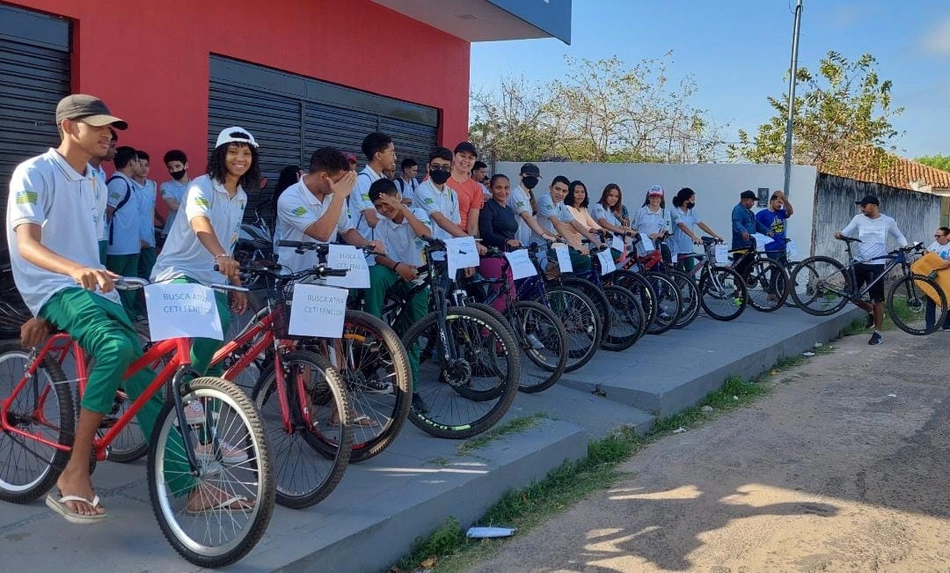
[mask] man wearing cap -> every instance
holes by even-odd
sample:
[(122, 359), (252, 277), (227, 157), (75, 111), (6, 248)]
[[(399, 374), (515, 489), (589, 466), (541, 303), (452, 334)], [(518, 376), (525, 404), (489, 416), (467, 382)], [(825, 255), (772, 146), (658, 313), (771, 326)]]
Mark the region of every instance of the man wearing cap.
[[(757, 232), (764, 235), (773, 236), (772, 230), (757, 220), (751, 208), (757, 202), (757, 195), (752, 190), (745, 190), (740, 195), (740, 201), (732, 210), (732, 250), (746, 250), (750, 248), (754, 249), (756, 245), (752, 235)], [(737, 272), (744, 278), (753, 261), (750, 259), (746, 259), (735, 267)], [(739, 260), (743, 258), (744, 252), (734, 254), (734, 260)]]
[[(894, 219), (881, 213), (879, 209), (879, 199), (873, 195), (867, 195), (854, 203), (860, 206), (861, 213), (855, 216), (844, 229), (835, 233), (835, 239), (856, 238), (860, 240), (856, 257), (858, 262), (855, 266), (856, 289), (860, 289), (875, 280), (882, 272), (886, 263), (885, 257), (887, 253), (887, 238), (892, 236), (903, 248), (909, 243), (899, 229)], [(866, 328), (875, 327), (867, 344), (876, 345), (883, 343), (881, 331), (883, 320), (884, 280), (874, 284), (869, 291), (871, 304), (859, 300), (854, 303), (868, 313)]]
[(510, 191), (507, 204), (515, 213), (518, 224), (518, 229), (516, 237), (523, 245), (530, 245), (532, 241), (541, 244), (548, 240), (553, 241), (556, 237), (548, 232), (540, 225), (535, 217), (536, 205), (533, 195), (533, 189), (538, 185), (541, 175), (538, 166), (532, 163), (524, 163), (521, 168), (519, 175), (519, 185)]
[(344, 152), (344, 156), (345, 156), (349, 164), (351, 171), (356, 171), (357, 165), (357, 158), (355, 154), (350, 152)]
[[(112, 115), (104, 103), (93, 96), (78, 94), (60, 100), (55, 114), (61, 141), (59, 147), (19, 164), (11, 177), (6, 222), (6, 230), (13, 274), (19, 292), (35, 317), (68, 333), (94, 360), (80, 406), (79, 422), (70, 459), (56, 482), (61, 496), (49, 494), (46, 504), (70, 521), (84, 523), (101, 521), (106, 513), (93, 490), (89, 472), (89, 452), (104, 415), (111, 411), (119, 384), (132, 399), (136, 397), (154, 380), (154, 373), (145, 370), (123, 381), (123, 375), (130, 364), (142, 354), (136, 332), (122, 307), (113, 282), (118, 276), (106, 270), (100, 261), (98, 243), (107, 205), (106, 187), (96, 180), (96, 170), (88, 163), (92, 157), (106, 157), (112, 138), (110, 126), (124, 131), (126, 122)], [(156, 396), (139, 411), (138, 418), (143, 432), (148, 436), (162, 406), (161, 398)], [(38, 344), (47, 330), (39, 329), (21, 341), (26, 347)]]

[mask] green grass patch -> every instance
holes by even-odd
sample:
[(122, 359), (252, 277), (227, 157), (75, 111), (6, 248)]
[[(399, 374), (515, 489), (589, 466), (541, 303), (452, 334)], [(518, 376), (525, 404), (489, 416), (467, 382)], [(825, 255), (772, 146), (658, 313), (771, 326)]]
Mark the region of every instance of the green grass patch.
[(866, 318), (862, 317), (854, 320), (841, 331), (842, 336), (850, 336), (855, 335), (862, 334), (866, 332), (865, 326)]
[(458, 454), (462, 456), (470, 455), (474, 452), (498, 440), (507, 435), (519, 433), (536, 426), (541, 420), (550, 417), (544, 413), (536, 413), (529, 416), (522, 416), (516, 417), (477, 436), (464, 441), (458, 446)]

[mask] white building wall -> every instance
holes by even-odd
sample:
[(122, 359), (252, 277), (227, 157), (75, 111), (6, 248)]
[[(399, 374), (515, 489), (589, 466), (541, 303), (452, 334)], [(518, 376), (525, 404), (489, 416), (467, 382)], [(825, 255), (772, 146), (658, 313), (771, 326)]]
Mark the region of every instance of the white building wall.
[[(586, 185), (593, 201), (598, 200), (607, 183), (617, 183), (622, 189), (624, 203), (632, 212), (642, 205), (648, 188), (655, 183), (665, 188), (667, 206), (672, 207), (672, 198), (680, 188), (689, 187), (696, 192), (696, 211), (705, 223), (728, 241), (731, 239), (731, 210), (738, 203), (740, 193), (746, 189), (758, 192), (758, 188), (769, 188), (769, 193), (784, 186), (783, 165), (737, 164), (615, 164), (539, 162), (542, 179), (538, 187), (546, 189), (555, 176), (563, 175), (572, 180), (578, 179)], [(793, 166), (788, 196), (795, 209), (795, 214), (789, 221), (787, 236), (798, 244), (799, 259), (809, 255), (811, 251), (815, 191), (817, 168), (810, 166)], [(498, 162), (494, 172), (510, 176), (514, 187), (522, 163)]]

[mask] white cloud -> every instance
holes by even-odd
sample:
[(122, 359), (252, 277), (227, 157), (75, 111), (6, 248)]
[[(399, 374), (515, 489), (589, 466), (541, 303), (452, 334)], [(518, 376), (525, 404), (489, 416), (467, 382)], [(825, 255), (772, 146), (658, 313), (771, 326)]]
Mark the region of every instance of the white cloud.
[(923, 38), (923, 48), (925, 52), (937, 55), (950, 55), (950, 18), (947, 18), (942, 21)]

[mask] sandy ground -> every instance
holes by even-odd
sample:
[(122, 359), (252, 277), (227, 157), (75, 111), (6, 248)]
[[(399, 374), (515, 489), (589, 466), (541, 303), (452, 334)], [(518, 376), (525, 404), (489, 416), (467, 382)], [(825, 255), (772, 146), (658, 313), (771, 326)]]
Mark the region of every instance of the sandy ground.
[(609, 491), (595, 496), (533, 530), (508, 542), (496, 557), (471, 569), (478, 572), (578, 572), (703, 571), (718, 572), (789, 571), (950, 571), (950, 411), (947, 406), (950, 395), (950, 333), (940, 332), (921, 338), (888, 331), (884, 346), (868, 347), (864, 334), (833, 342), (836, 351), (778, 376), (775, 392), (750, 406), (724, 416), (703, 427), (659, 440), (621, 467), (631, 475)]

